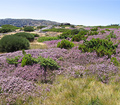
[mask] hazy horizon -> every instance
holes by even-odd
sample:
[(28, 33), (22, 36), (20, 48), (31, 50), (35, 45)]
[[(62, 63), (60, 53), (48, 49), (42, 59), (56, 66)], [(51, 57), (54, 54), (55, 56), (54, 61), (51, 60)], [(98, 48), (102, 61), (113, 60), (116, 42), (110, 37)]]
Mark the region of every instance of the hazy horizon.
[(0, 17), (0, 19), (10, 18), (15, 19), (31, 19), (44, 20), (48, 20), (62, 23), (65, 22), (66, 22), (77, 25), (94, 26), (101, 25), (120, 24), (120, 13), (119, 15), (120, 6), (119, 8), (120, 1), (116, 0), (103, 0), (80, 0), (43, 0), (45, 1), (39, 0), (5, 0), (3, 1), (1, 0), (0, 7), (1, 12)]

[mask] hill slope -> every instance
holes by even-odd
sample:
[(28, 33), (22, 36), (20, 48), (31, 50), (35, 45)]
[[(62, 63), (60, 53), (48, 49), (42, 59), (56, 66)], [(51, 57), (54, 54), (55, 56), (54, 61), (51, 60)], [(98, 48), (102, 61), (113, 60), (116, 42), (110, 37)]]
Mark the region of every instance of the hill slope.
[(33, 26), (46, 25), (56, 25), (60, 24), (60, 23), (52, 21), (46, 20), (41, 20), (27, 19), (11, 19), (7, 18), (9, 19), (0, 19), (0, 26), (3, 25), (8, 24), (13, 25), (19, 27), (21, 27), (27, 25)]

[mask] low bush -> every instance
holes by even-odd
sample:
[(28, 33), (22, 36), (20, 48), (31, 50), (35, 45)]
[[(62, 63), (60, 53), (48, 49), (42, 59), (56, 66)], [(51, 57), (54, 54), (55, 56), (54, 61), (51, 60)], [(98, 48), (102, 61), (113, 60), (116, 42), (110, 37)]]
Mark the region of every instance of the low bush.
[(58, 37), (51, 37), (43, 36), (45, 37), (40, 37), (38, 38), (38, 42), (42, 42), (46, 41), (57, 40), (60, 38)]
[(57, 36), (61, 39), (65, 39), (69, 37), (70, 38), (72, 38), (71, 30), (67, 30), (69, 31), (64, 32), (61, 34), (59, 35), (61, 36)]
[(5, 33), (15, 31), (17, 29), (18, 29), (20, 28), (12, 25), (2, 25), (1, 27), (3, 28), (0, 28), (0, 33)]
[(119, 44), (113, 45), (113, 43), (114, 42), (103, 39), (98, 39), (100, 38), (94, 39), (94, 38), (89, 41), (84, 41), (84, 43), (79, 45), (79, 50), (82, 50), (82, 52), (91, 52), (96, 51), (97, 55), (97, 56), (101, 57), (105, 55), (108, 55), (108, 58), (110, 58), (112, 54), (116, 54), (116, 49), (118, 45)]
[(112, 38), (116, 38), (116, 34), (115, 36), (114, 31), (110, 32), (111, 33), (107, 36), (106, 37), (107, 39)]
[(71, 29), (65, 29), (61, 28), (55, 29), (57, 28), (54, 28), (50, 29), (46, 29), (41, 31), (45, 31), (58, 32), (64, 32), (69, 30)]
[(60, 42), (58, 42), (57, 47), (66, 49), (70, 49), (70, 48), (74, 47), (74, 43), (71, 42), (67, 40), (64, 39)]
[(45, 26), (37, 26), (37, 29), (41, 29), (47, 27)]
[(83, 40), (87, 38), (87, 37), (84, 36), (88, 33), (84, 31), (80, 31), (78, 34), (73, 36), (72, 41), (75, 41), (80, 42), (78, 41)]
[(106, 31), (111, 31), (108, 29), (106, 29)]
[(5, 36), (1, 39), (0, 44), (0, 51), (3, 52), (13, 52), (18, 50), (27, 49), (28, 49), (30, 45), (29, 46), (29, 41), (25, 38), (12, 35), (8, 35), (6, 36)]
[(91, 31), (87, 33), (89, 34), (87, 35), (98, 35), (100, 33), (96, 31)]
[(34, 60), (34, 58), (32, 58), (31, 54), (24, 54), (24, 57), (22, 59), (21, 66), (24, 67), (26, 65), (31, 65), (35, 63)]
[(31, 34), (35, 37), (39, 37), (39, 35), (37, 34), (33, 34), (33, 33)]
[(26, 26), (25, 28), (24, 26), (24, 31), (30, 32), (35, 30), (34, 29), (32, 26), (31, 26)]
[(111, 59), (111, 63), (112, 61), (114, 65), (117, 66), (119, 65), (119, 63), (116, 57), (112, 57)]
[(91, 31), (97, 31), (99, 29), (97, 28), (92, 28)]
[(29, 33), (21, 32), (22, 33), (17, 33), (13, 35), (16, 36), (23, 37), (27, 39), (31, 42), (34, 40), (34, 35), (33, 35)]
[(106, 33), (105, 30), (104, 30), (99, 31), (103, 34), (104, 33)]
[(17, 61), (19, 60), (21, 56), (17, 56), (13, 58), (8, 58), (6, 59), (8, 64), (14, 64), (16, 67), (19, 62)]

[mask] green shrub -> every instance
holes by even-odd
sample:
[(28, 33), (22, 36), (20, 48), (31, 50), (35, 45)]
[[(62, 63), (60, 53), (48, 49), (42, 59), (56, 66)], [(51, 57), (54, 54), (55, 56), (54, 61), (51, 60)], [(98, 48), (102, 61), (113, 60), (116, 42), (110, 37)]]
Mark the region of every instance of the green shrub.
[(33, 35), (29, 33), (21, 32), (22, 33), (17, 33), (13, 35), (16, 36), (23, 37), (27, 39), (31, 42), (34, 40), (34, 35)]
[(8, 58), (6, 59), (8, 64), (14, 64), (16, 67), (19, 62), (17, 61), (19, 60), (21, 56), (17, 56), (13, 58)]
[(60, 42), (58, 42), (57, 47), (62, 48), (69, 49), (75, 46), (74, 45), (72, 42), (71, 42), (67, 40), (64, 39)]
[(58, 32), (64, 32), (69, 30), (71, 29), (65, 29), (61, 28), (55, 29), (57, 28), (54, 28), (50, 29), (46, 29), (41, 31), (45, 31)]
[(91, 29), (91, 31), (97, 31), (98, 29), (99, 28), (95, 28)]
[(91, 31), (87, 33), (89, 34), (87, 35), (98, 35), (100, 33), (96, 31)]
[(35, 37), (39, 37), (39, 35), (37, 34), (33, 34), (33, 33), (31, 34)]
[(70, 39), (72, 37), (71, 30), (67, 30), (69, 31), (64, 32), (61, 34), (59, 35), (61, 36), (57, 36), (61, 39), (65, 39), (69, 37)]
[(42, 81), (46, 83), (47, 81), (46, 82), (47, 73), (48, 68), (50, 70), (54, 70), (59, 68), (60, 67), (57, 63), (57, 62), (53, 60), (54, 59), (47, 57), (49, 58), (44, 58), (42, 56), (38, 57), (40, 65), (40, 66), (44, 67), (44, 81)]
[(84, 43), (79, 45), (79, 50), (82, 50), (82, 52), (91, 52), (96, 51), (97, 55), (97, 56), (101, 57), (105, 55), (109, 55), (108, 56), (110, 59), (111, 55), (116, 53), (116, 49), (118, 45), (119, 44), (113, 45), (113, 43), (114, 42), (103, 39), (98, 39), (100, 38), (94, 39), (94, 38), (89, 41), (84, 41)]
[(0, 33), (5, 33), (15, 31), (16, 29), (20, 29), (18, 27), (11, 25), (2, 25), (1, 27), (3, 28), (0, 28)]
[(45, 26), (37, 26), (37, 29), (41, 29), (47, 27)]
[(99, 31), (103, 34), (104, 33), (106, 33), (105, 30), (104, 30)]
[(12, 35), (8, 35), (6, 36), (5, 36), (1, 39), (0, 44), (0, 51), (3, 52), (13, 52), (18, 50), (27, 49), (28, 49), (30, 45), (29, 46), (29, 41), (25, 38)]
[(24, 26), (24, 31), (30, 32), (35, 30), (34, 29), (32, 26), (31, 26), (26, 26), (25, 28)]
[(26, 53), (23, 49), (22, 52), (24, 56), (22, 59), (21, 66), (24, 67), (26, 65), (34, 65), (32, 64), (37, 63), (35, 59), (36, 58), (32, 58), (31, 54), (26, 54)]
[(110, 32), (111, 33), (107, 36), (106, 37), (107, 39), (112, 38), (116, 38), (116, 34), (115, 36), (114, 31)]
[(119, 63), (117, 59), (118, 58), (112, 57), (111, 59), (111, 63), (112, 61), (114, 65), (117, 66), (119, 65)]
[(84, 31), (80, 31), (78, 34), (73, 36), (72, 41), (75, 41), (80, 42), (78, 41), (83, 40), (87, 38), (87, 37), (84, 36), (88, 33)]
[(108, 29), (106, 29), (106, 31), (111, 31)]
[(42, 36), (44, 37), (39, 37), (38, 40), (38, 42), (42, 42), (46, 41), (57, 40), (60, 38), (58, 37), (54, 37)]

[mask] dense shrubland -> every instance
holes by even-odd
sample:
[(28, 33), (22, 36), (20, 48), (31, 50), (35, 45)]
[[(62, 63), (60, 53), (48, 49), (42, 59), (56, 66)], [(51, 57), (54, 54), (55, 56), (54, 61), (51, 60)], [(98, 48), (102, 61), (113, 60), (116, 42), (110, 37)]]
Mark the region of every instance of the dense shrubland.
[(29, 32), (34, 31), (34, 27), (30, 26), (26, 26), (25, 28), (24, 26), (24, 31)]
[(5, 33), (15, 31), (17, 29), (18, 29), (20, 28), (12, 25), (2, 25), (1, 27), (3, 28), (0, 28), (0, 33)]
[(111, 57), (111, 55), (116, 54), (116, 49), (118, 45), (119, 44), (113, 45), (113, 43), (114, 42), (103, 39), (100, 39), (98, 38), (96, 39), (92, 39), (89, 41), (85, 41), (83, 44), (79, 45), (79, 49), (83, 51), (81, 52), (91, 52), (96, 51), (97, 55), (101, 57), (101, 56), (108, 55), (108, 57)]
[(54, 28), (50, 29), (46, 29), (41, 31), (45, 31), (58, 32), (64, 32), (70, 30), (68, 29), (61, 28), (55, 29), (57, 28)]
[[(95, 29), (91, 32), (100, 32), (98, 35), (88, 35), (91, 30), (88, 28), (90, 30), (86, 31), (85, 29), (73, 30), (68, 30), (67, 32), (63, 32), (64, 35), (60, 38), (61, 37), (51, 37), (51, 39), (44, 37), (40, 40), (45, 42), (49, 49), (42, 49), (19, 51), (11, 53), (2, 54), (0, 57), (0, 102), (3, 104), (20, 104), (18, 105), (25, 104), (43, 104), (48, 105), (46, 104), (64, 105), (68, 104), (83, 105), (98, 105), (96, 104), (105, 105), (115, 105), (120, 103), (120, 99), (119, 95), (120, 93), (119, 89), (120, 75), (119, 69), (120, 63), (120, 46), (119, 42), (120, 38), (118, 29), (109, 29), (110, 31), (105, 30), (105, 33), (99, 29), (96, 31)], [(75, 39), (72, 43), (71, 41), (75, 36), (79, 39), (77, 43)], [(57, 48), (57, 43), (60, 48)], [(116, 38), (113, 37), (115, 34)], [(109, 36), (109, 38), (105, 37)]]

